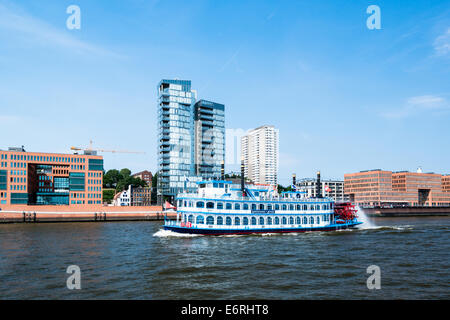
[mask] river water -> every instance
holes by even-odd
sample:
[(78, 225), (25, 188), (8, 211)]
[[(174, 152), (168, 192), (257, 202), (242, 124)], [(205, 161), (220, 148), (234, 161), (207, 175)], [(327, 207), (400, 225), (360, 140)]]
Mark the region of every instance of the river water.
[[(297, 299), (450, 299), (450, 275), (448, 267), (450, 263), (450, 217), (403, 218), (373, 218), (359, 230), (278, 235), (212, 236), (180, 236), (161, 229), (162, 222), (58, 223), (45, 224), (0, 224), (0, 299)], [(65, 284), (70, 274), (65, 272), (70, 264), (79, 266), (81, 273), (81, 290), (69, 290)], [(366, 271), (371, 264), (380, 267), (380, 289), (367, 289), (367, 279), (372, 275)]]

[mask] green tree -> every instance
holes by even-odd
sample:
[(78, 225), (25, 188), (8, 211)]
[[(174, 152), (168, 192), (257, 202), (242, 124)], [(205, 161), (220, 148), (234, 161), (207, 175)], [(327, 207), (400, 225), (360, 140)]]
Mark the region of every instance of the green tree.
[(157, 202), (157, 186), (158, 178), (158, 174), (157, 172), (153, 175), (152, 180), (152, 187), (151, 198), (151, 202), (152, 204), (156, 204)]
[(133, 177), (131, 175), (131, 171), (127, 168), (119, 170), (115, 169), (108, 170), (104, 175), (103, 180), (103, 188), (111, 188), (116, 189), (117, 193), (124, 190), (127, 189), (129, 185), (136, 187), (146, 187), (147, 183), (139, 178)]
[(127, 168), (122, 169), (120, 171), (120, 175), (121, 175), (123, 179), (127, 179), (126, 178), (131, 176), (131, 171)]
[(112, 169), (107, 171), (103, 178), (103, 187), (106, 188), (116, 188), (118, 183), (121, 179), (121, 176), (119, 171), (115, 169)]
[(152, 178), (152, 186), (153, 188), (157, 188), (158, 174), (159, 173), (155, 173)]
[(292, 191), (292, 187), (291, 186), (285, 187), (279, 184), (278, 185), (278, 193), (289, 191)]
[(103, 201), (109, 203), (111, 203), (114, 197), (115, 193), (115, 189), (104, 189), (103, 192)]

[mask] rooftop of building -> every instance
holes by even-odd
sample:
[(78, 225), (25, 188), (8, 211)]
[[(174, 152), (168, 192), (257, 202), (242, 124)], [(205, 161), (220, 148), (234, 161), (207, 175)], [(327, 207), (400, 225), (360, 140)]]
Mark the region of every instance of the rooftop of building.
[(359, 175), (363, 173), (381, 172), (386, 173), (390, 173), (393, 175), (405, 174), (406, 175), (439, 175), (444, 176), (447, 174), (441, 174), (433, 172), (422, 172), (420, 168), (416, 171), (403, 170), (397, 171), (393, 171), (378, 169), (372, 169), (370, 170), (363, 170), (358, 172), (352, 173), (347, 173), (343, 176), (355, 175)]
[(203, 99), (201, 99), (194, 104), (197, 106), (204, 107), (210, 107), (215, 109), (224, 110), (225, 107), (224, 104), (222, 104), (207, 100)]
[(275, 128), (275, 126), (273, 125), (264, 125), (260, 126), (256, 128), (251, 130), (252, 131), (253, 131), (265, 128)]
[(104, 157), (95, 153), (86, 153), (86, 152), (82, 154), (76, 153), (64, 153), (48, 152), (44, 152), (26, 151), (24, 147), (24, 146), (20, 147), (8, 147), (8, 150), (4, 150), (0, 149), (0, 152), (26, 153), (28, 154), (32, 153), (33, 154), (52, 155), (74, 156), (89, 156)]
[(147, 170), (145, 170), (135, 173), (133, 173), (132, 176), (140, 175), (142, 174), (149, 173), (147, 174), (152, 174), (152, 172)]

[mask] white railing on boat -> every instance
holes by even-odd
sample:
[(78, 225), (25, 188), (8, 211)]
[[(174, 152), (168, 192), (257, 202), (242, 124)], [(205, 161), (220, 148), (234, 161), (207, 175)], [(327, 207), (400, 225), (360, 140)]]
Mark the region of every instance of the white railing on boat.
[(330, 198), (294, 198), (272, 197), (258, 197), (257, 199), (253, 199), (249, 197), (244, 197), (217, 195), (209, 195), (193, 193), (181, 193), (178, 195), (178, 199), (183, 198), (203, 199), (224, 200), (247, 201), (251, 201), (256, 202), (260, 201), (289, 202), (327, 202), (334, 201)]

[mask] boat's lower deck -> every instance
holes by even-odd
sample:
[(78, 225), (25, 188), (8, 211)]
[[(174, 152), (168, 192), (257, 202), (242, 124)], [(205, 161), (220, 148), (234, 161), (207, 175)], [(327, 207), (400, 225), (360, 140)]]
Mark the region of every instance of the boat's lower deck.
[(326, 226), (308, 227), (274, 227), (254, 228), (248, 227), (239, 229), (215, 228), (207, 228), (198, 227), (175, 225), (163, 225), (164, 229), (179, 233), (195, 234), (210, 235), (234, 235), (239, 234), (284, 233), (295, 233), (319, 231), (332, 231), (343, 230), (353, 228), (363, 222), (351, 221), (353, 222), (349, 222), (340, 224), (331, 224)]

